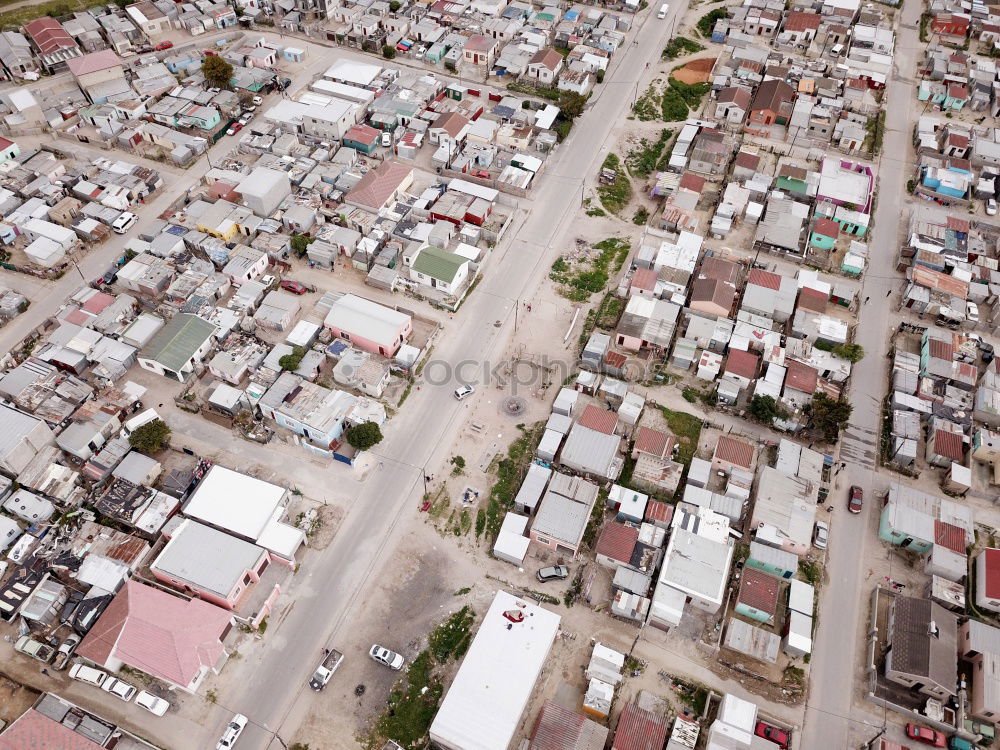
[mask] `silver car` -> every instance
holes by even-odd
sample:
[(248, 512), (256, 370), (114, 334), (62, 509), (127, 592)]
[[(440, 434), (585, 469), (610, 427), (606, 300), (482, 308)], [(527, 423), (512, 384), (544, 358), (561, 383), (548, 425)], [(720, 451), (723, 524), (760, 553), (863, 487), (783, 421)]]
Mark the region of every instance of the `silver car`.
[(813, 545), (818, 549), (827, 549), (829, 528), (825, 522), (816, 520), (813, 537)]
[(403, 656), (377, 644), (374, 644), (369, 651), (369, 656), (376, 661), (395, 670), (400, 670), (406, 661)]

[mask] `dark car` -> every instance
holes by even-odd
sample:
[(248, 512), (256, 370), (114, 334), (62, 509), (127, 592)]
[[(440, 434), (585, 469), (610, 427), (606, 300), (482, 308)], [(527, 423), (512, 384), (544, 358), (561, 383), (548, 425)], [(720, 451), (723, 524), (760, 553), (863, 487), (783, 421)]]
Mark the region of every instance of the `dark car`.
[(561, 580), (567, 578), (569, 574), (568, 568), (561, 565), (557, 565), (540, 569), (536, 574), (537, 579), (541, 582), (546, 582), (552, 580)]
[(758, 721), (755, 727), (755, 735), (765, 739), (775, 744), (783, 750), (785, 750), (789, 747), (790, 737), (788, 732), (777, 727), (768, 724), (764, 722)]
[(305, 294), (309, 291), (309, 287), (299, 282), (291, 280), (282, 280), (280, 284), (281, 288), (294, 294), (299, 295)]
[(857, 484), (850, 487), (849, 495), (848, 510), (852, 513), (859, 513), (862, 511), (863, 503), (863, 491)]
[(942, 748), (946, 747), (946, 738), (944, 734), (937, 730), (912, 723), (908, 723), (905, 728), (907, 738), (929, 745)]

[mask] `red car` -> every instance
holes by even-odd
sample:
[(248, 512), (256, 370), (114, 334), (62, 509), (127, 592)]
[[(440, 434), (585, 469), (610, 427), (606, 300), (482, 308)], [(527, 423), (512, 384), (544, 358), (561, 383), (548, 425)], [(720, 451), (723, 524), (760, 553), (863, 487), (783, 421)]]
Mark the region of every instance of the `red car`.
[(935, 747), (943, 748), (946, 747), (946, 736), (941, 732), (931, 728), (917, 725), (913, 723), (907, 723), (905, 729), (907, 738)]
[(279, 286), (283, 289), (297, 295), (301, 295), (306, 293), (310, 290), (307, 286), (299, 282), (291, 280), (282, 280)]
[(756, 736), (761, 737), (777, 745), (781, 750), (785, 750), (789, 747), (790, 739), (789, 733), (786, 731), (763, 722), (757, 721), (754, 732)]
[(859, 486), (855, 485), (850, 488), (849, 496), (848, 509), (851, 513), (859, 513), (862, 511), (863, 503), (863, 491)]
[(154, 48), (155, 51), (164, 51), (169, 49), (174, 46), (173, 42), (169, 41), (164, 41), (157, 44)]
[(214, 51), (209, 49), (206, 49), (202, 50), (203, 55), (208, 56), (217, 56), (217, 52)]
[(239, 132), (243, 128), (243, 124), (239, 122), (234, 122), (227, 130), (227, 135), (234, 135)]
[(490, 175), (489, 171), (485, 170), (477, 170), (473, 173), (476, 177), (488, 179)]

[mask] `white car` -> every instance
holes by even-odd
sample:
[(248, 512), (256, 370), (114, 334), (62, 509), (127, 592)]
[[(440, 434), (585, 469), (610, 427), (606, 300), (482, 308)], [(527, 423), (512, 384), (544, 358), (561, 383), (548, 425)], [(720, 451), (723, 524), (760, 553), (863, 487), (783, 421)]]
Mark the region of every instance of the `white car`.
[(135, 704), (155, 715), (162, 717), (170, 707), (170, 703), (159, 697), (145, 691), (140, 691), (135, 699)]
[(138, 690), (122, 680), (109, 676), (101, 686), (101, 689), (127, 702), (131, 700)]
[(236, 714), (229, 722), (222, 736), (216, 746), (216, 750), (227, 750), (234, 746), (248, 722), (248, 718), (240, 714)]
[(818, 549), (826, 549), (828, 544), (829, 527), (824, 521), (816, 521), (813, 537), (813, 545)]
[(370, 657), (374, 660), (397, 671), (401, 669), (405, 661), (403, 656), (375, 643), (371, 648), (369, 652)]
[(971, 301), (966, 303), (966, 317), (971, 323), (975, 324), (979, 322), (979, 312), (977, 304)]
[(457, 400), (462, 400), (474, 393), (475, 391), (474, 386), (466, 384), (461, 386), (454, 391), (454, 395)]
[(987, 215), (992, 216), (996, 215), (998, 212), (998, 204), (996, 200), (991, 197), (986, 200), (985, 207), (985, 211)]
[(263, 98), (258, 95), (253, 97), (252, 102), (255, 106), (260, 106), (263, 102)]

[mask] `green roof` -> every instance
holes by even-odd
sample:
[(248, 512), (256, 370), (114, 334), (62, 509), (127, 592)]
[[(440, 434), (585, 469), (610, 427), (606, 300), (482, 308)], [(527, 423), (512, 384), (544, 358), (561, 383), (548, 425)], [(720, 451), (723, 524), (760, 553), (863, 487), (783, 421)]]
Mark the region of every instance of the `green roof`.
[(467, 259), (437, 247), (430, 246), (421, 250), (413, 263), (413, 269), (418, 272), (447, 283), (452, 283), (459, 269), (466, 263)]
[(165, 368), (179, 373), (193, 355), (216, 330), (216, 326), (212, 323), (192, 314), (181, 313), (172, 318), (148, 343), (142, 351), (141, 356), (146, 359), (154, 360)]

